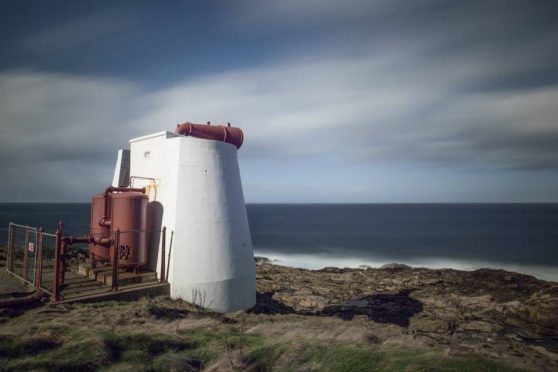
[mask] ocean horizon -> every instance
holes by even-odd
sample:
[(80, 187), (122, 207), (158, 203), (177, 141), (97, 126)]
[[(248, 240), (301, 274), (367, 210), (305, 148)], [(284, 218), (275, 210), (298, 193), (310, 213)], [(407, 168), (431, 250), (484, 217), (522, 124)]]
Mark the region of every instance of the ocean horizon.
[[(502, 269), (532, 275), (540, 279), (558, 282), (558, 203), (385, 203), (363, 204), (333, 203), (329, 204), (307, 203), (303, 204), (287, 203), (278, 204), (248, 203), (247, 209), (255, 255), (267, 257), (277, 264), (310, 269), (319, 269), (325, 267), (378, 267), (390, 263), (400, 263), (415, 267), (444, 268), (471, 270), (482, 268)], [(90, 203), (0, 203), (0, 244), (6, 244), (9, 222), (45, 227), (46, 231), (53, 232), (59, 219), (64, 221), (66, 234), (85, 234), (89, 231)]]

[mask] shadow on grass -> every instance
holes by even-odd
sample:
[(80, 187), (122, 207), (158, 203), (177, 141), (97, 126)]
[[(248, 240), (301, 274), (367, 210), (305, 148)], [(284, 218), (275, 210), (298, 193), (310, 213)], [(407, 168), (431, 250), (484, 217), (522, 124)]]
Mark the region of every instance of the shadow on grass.
[(423, 310), (423, 306), (421, 302), (409, 296), (410, 291), (402, 291), (396, 294), (378, 294), (362, 297), (354, 300), (350, 300), (340, 304), (330, 305), (319, 311), (300, 311), (273, 298), (273, 292), (257, 293), (256, 300), (256, 305), (248, 312), (258, 314), (294, 314), (314, 316), (335, 316), (345, 320), (350, 320), (356, 315), (366, 315), (369, 319), (379, 323), (389, 323), (398, 325), (404, 327), (408, 327), (410, 318)]

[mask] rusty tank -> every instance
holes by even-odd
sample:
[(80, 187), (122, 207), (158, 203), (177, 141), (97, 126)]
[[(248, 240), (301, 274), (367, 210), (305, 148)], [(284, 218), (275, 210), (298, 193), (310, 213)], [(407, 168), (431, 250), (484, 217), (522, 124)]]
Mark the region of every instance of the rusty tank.
[[(91, 206), (90, 235), (96, 239), (107, 238), (111, 237), (111, 231), (109, 226), (101, 225), (100, 223), (105, 216), (105, 207), (110, 214), (110, 194), (102, 193), (93, 195), (92, 199)], [(98, 261), (106, 261), (110, 260), (109, 245), (103, 245), (93, 242), (89, 243), (89, 252), (92, 259)], [(104, 206), (106, 202), (108, 206)]]
[[(119, 254), (119, 262), (121, 267), (128, 268), (141, 268), (147, 264), (148, 256), (147, 248), (148, 246), (148, 196), (139, 192), (122, 192), (110, 194), (111, 204), (110, 211), (110, 216), (111, 220), (110, 224), (112, 232), (120, 231)], [(112, 245), (111, 249), (115, 248)]]
[(100, 263), (108, 263), (112, 260), (116, 242), (116, 232), (119, 231), (119, 247), (118, 251), (119, 261), (119, 266), (128, 269), (136, 269), (141, 268), (147, 264), (148, 226), (148, 196), (144, 193), (146, 189), (137, 189), (108, 187), (104, 193), (100, 193), (93, 196), (91, 206), (91, 212), (89, 250), (93, 265)]

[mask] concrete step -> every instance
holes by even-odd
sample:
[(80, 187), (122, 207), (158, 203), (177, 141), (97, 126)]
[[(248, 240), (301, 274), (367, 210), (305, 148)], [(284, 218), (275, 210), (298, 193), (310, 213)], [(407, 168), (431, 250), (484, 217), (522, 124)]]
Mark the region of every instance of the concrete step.
[[(111, 266), (100, 266), (93, 268), (89, 265), (80, 265), (78, 271), (81, 274), (107, 286), (112, 286), (113, 271)], [(157, 282), (157, 277), (155, 272), (143, 271), (135, 273), (120, 269), (119, 272), (119, 286), (120, 286), (136, 283)]]
[(132, 284), (122, 288), (115, 292), (110, 291), (110, 288), (105, 287), (94, 290), (87, 291), (87, 293), (73, 293), (66, 295), (64, 295), (59, 303), (86, 302), (91, 302), (111, 300), (135, 300), (145, 296), (168, 296), (170, 293), (170, 285), (167, 283), (156, 283), (142, 283)]
[(92, 279), (96, 280), (99, 274), (106, 272), (112, 272), (112, 267), (110, 266), (98, 266), (95, 268), (93, 268), (89, 265), (80, 265), (78, 271), (79, 274), (86, 276)]
[[(131, 284), (136, 283), (157, 282), (157, 277), (155, 272), (141, 272), (136, 274), (129, 272), (119, 272), (118, 277), (118, 282), (119, 286), (122, 286)], [(113, 280), (113, 275), (112, 271), (106, 272), (99, 273), (96, 280), (108, 286), (112, 286)]]

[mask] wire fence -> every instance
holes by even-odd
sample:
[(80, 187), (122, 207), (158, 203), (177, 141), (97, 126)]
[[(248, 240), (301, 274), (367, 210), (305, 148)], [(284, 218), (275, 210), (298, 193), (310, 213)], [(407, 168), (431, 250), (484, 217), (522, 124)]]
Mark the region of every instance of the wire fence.
[(11, 248), (8, 252), (7, 270), (29, 284), (34, 285), (35, 279), (35, 274), (37, 251), (37, 240), (38, 233), (37, 229), (29, 226), (10, 224), (9, 235), (10, 233), (9, 240)]
[(54, 251), (56, 244), (56, 235), (43, 232), (41, 229), (25, 225), (10, 223), (9, 228), (8, 246), (6, 264), (6, 271), (11, 274), (37, 289), (41, 289), (48, 293), (52, 293), (54, 265)]
[(38, 258), (37, 266), (39, 273), (37, 276), (38, 284), (38, 288), (51, 294), (52, 294), (53, 288), (55, 250), (56, 248), (56, 234), (42, 233), (42, 240), (40, 256)]
[[(98, 234), (76, 238), (62, 236), (62, 224), (56, 234), (45, 233), (42, 228), (37, 228), (29, 226), (10, 223), (9, 228), (8, 247), (6, 261), (6, 268), (7, 272), (19, 278), (36, 289), (49, 293), (53, 296), (54, 301), (59, 300), (66, 272), (70, 271), (79, 272), (79, 266), (89, 264), (93, 269), (97, 265), (106, 265), (112, 268), (111, 290), (118, 291), (120, 273), (122, 270), (135, 272), (146, 267), (147, 263), (159, 261), (161, 274), (159, 278), (159, 282), (166, 282), (165, 227), (161, 230), (141, 230), (117, 231), (105, 237)], [(161, 246), (160, 257), (156, 256), (160, 242)], [(86, 250), (88, 244), (92, 245), (93, 250)]]

